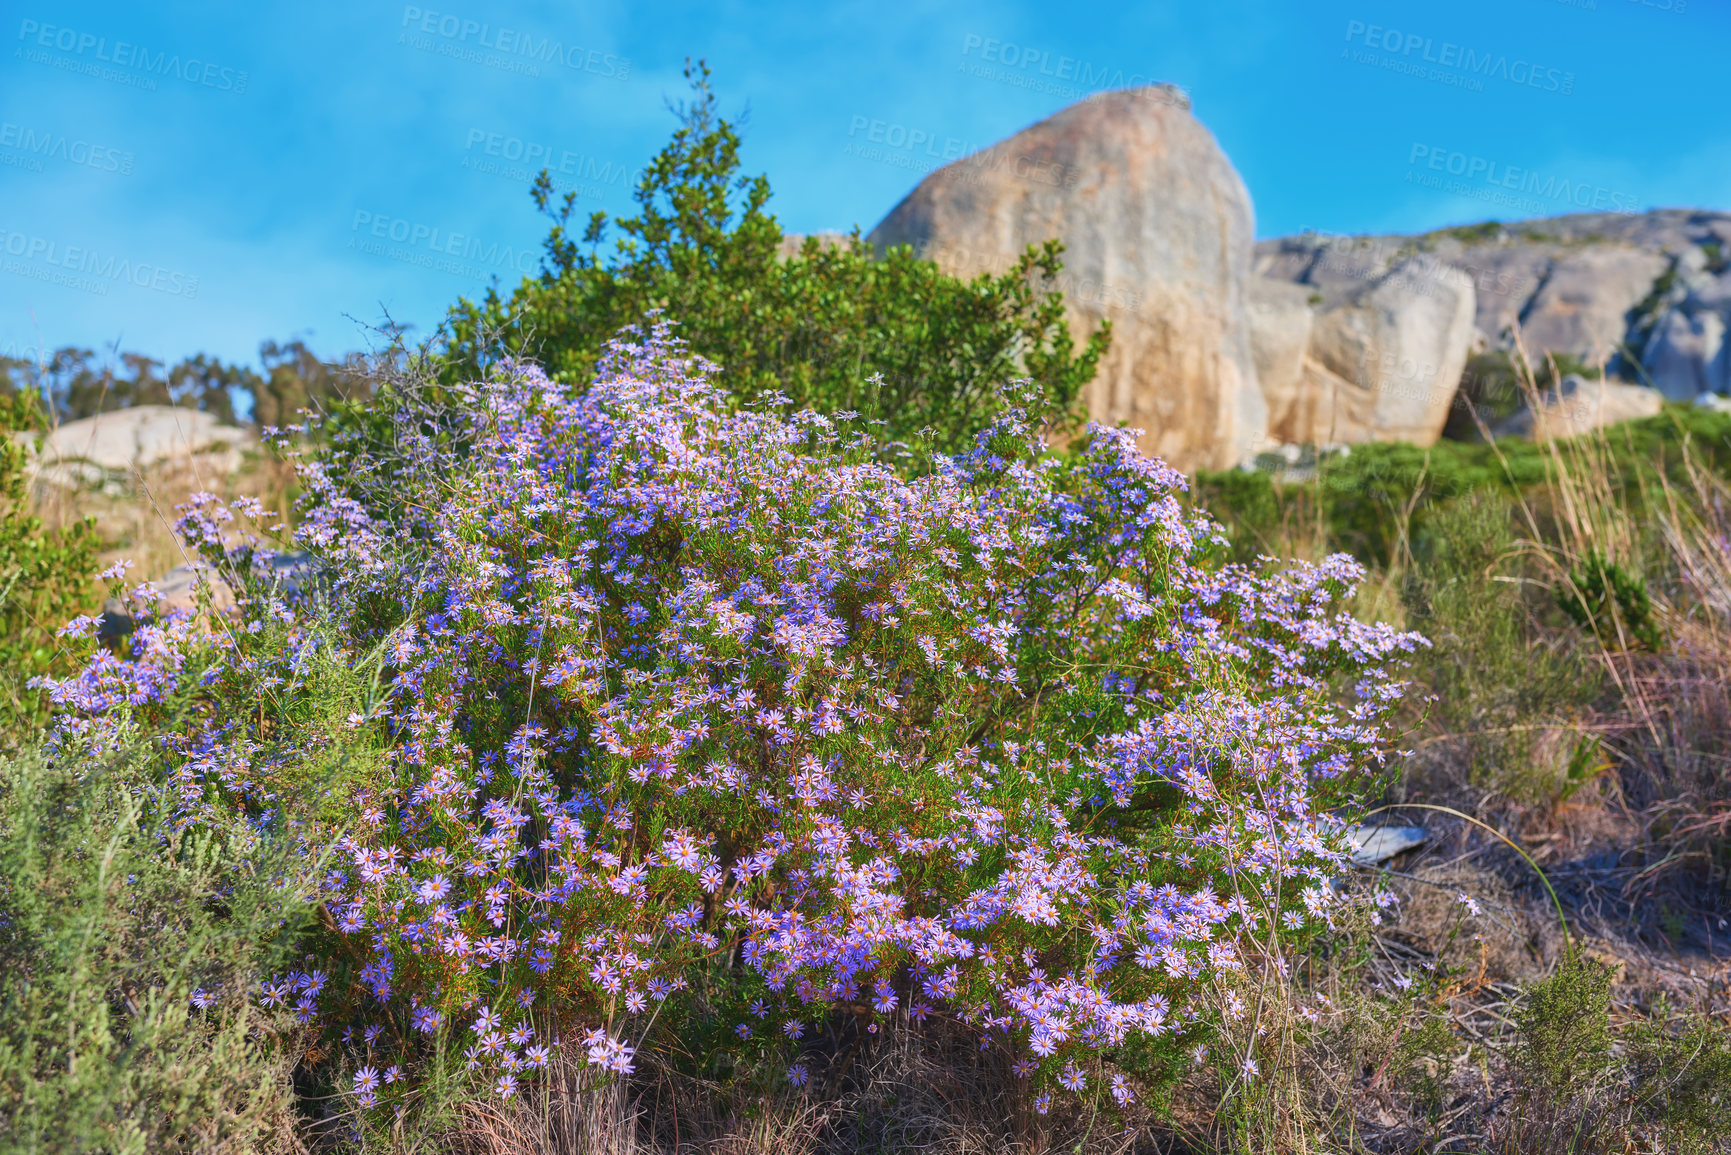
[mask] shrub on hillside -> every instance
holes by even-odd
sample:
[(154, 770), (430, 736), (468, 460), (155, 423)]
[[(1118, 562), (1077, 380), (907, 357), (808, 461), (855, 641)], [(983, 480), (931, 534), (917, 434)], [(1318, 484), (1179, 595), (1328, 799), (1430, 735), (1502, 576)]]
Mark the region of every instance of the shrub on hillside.
[(1614, 1029), (1609, 1015), (1613, 975), (1607, 965), (1570, 955), (1553, 974), (1529, 987), (1517, 1012), (1518, 1033), (1510, 1052), (1518, 1104), (1506, 1125), (1510, 1148), (1520, 1150), (1620, 1151), (1634, 1149), (1694, 1152), (1720, 1151), (1731, 1136), (1731, 1029), (1703, 1014), (1675, 1015), (1663, 998), (1656, 1000), (1651, 1017)]
[[(68, 711), (67, 743), (100, 743), (115, 725), (159, 726), (166, 694), (190, 695), (162, 767), (190, 821), (281, 822), (308, 764), (331, 765), (335, 749), (384, 748), (321, 777), (342, 863), (320, 892), (331, 917), (303, 965), (264, 984), (263, 998), (324, 1032), (339, 1090), (380, 1125), (462, 1088), (510, 1099), (562, 1052), (623, 1075), (646, 1050), (742, 1075), (775, 1060), (796, 1083), (822, 1071), (805, 1043), (816, 1022), (844, 1010), (874, 1034), (881, 1024), (947, 1016), (1013, 1059), (1040, 1111), (1055, 1090), (1131, 1098), (1123, 1073), (1101, 1065), (1135, 1044), (1149, 1073), (1173, 1063), (1243, 1002), (1205, 999), (1331, 918), (1340, 854), (1328, 808), (1347, 802), (1379, 762), (1412, 636), (1355, 621), (1341, 609), (1362, 571), (1346, 557), (1270, 574), (1219, 562), (1215, 526), (1180, 507), (1181, 475), (1137, 452), (1131, 432), (1093, 427), (1076, 454), (1048, 454), (1035, 428), (1038, 397), (1014, 394), (971, 449), (910, 480), (879, 461), (882, 449), (850, 414), (782, 413), (783, 398), (740, 411), (661, 328), (642, 345), (613, 343), (593, 382), (578, 390), (521, 365), (474, 389), (465, 457), (419, 472), (396, 463), (401, 521), (378, 522), (322, 463), (306, 463), (300, 541), (323, 557), (328, 631), (312, 630), (268, 590), (242, 597), (242, 624), (156, 631), (127, 660), (108, 655), (53, 691)], [(228, 543), (230, 512), (199, 501), (182, 521), (192, 543), (246, 584), (253, 542)], [(366, 690), (342, 722), (311, 726), (305, 701), (335, 666)], [(1247, 1031), (1242, 1072), (1257, 1070), (1256, 1033)]]
[(1021, 376), (1038, 386), (1038, 418), (1073, 423), (1080, 394), (1107, 345), (1108, 324), (1076, 351), (1057, 284), (1062, 245), (1032, 246), (1006, 274), (965, 280), (947, 275), (903, 246), (878, 255), (856, 233), (831, 247), (809, 237), (797, 254), (781, 256), (782, 230), (768, 210), (768, 180), (739, 176), (739, 135), (717, 112), (704, 65), (687, 70), (695, 95), (669, 145), (645, 167), (636, 191), (637, 215), (616, 222), (621, 235), (610, 259), (599, 252), (608, 219), (597, 211), (578, 236), (570, 222), (576, 193), (558, 205), (546, 171), (533, 190), (538, 205), (554, 217), (543, 270), (504, 297), (491, 289), (481, 302), (464, 301), (450, 311), (445, 385), (481, 378), (504, 357), (532, 358), (557, 381), (580, 387), (590, 380), (607, 339), (655, 309), (664, 309), (694, 350), (720, 364), (715, 382), (738, 399), (785, 396), (792, 410), (855, 411), (886, 422), (889, 439), (924, 439), (943, 451), (960, 450), (997, 409), (1001, 385)]

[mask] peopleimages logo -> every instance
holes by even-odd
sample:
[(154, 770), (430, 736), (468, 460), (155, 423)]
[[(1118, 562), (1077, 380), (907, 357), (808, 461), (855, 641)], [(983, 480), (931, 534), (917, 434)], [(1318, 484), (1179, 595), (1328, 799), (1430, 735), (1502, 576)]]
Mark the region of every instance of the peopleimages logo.
[[(517, 249), (508, 245), (490, 244), (472, 235), (440, 229), (436, 226), (358, 209), (354, 215), (348, 248), (455, 275), (485, 279), (502, 271), (531, 275), (537, 271), (539, 256), (536, 248)], [(388, 241), (399, 247), (392, 248), (382, 243)]]
[(82, 246), (69, 245), (33, 234), (0, 229), (0, 252), (15, 260), (7, 260), (3, 266), (6, 272), (105, 296), (109, 284), (122, 283), (188, 299), (197, 298), (199, 278), (147, 262), (137, 262)]
[[(1511, 61), (1506, 54), (1483, 52), (1448, 41), (1437, 42), (1431, 37), (1350, 19), (1345, 33), (1348, 44), (1360, 43), (1372, 52), (1354, 55), (1350, 48), (1342, 50), (1342, 58), (1431, 79), (1482, 90), (1482, 81), (1493, 79), (1565, 95), (1572, 94), (1576, 74), (1521, 59)], [(1435, 65), (1428, 72), (1420, 65)], [(1461, 81), (1477, 81), (1469, 86)]]
[[(1594, 210), (1631, 214), (1641, 211), (1635, 197), (1601, 186), (1527, 168), (1507, 165), (1488, 158), (1415, 142), (1409, 154), (1409, 165), (1422, 166), (1424, 171), (1409, 170), (1407, 182), (1460, 193), (1528, 210), (1552, 210), (1559, 204)], [(1507, 190), (1510, 198), (1483, 195), (1486, 190), (1498, 195)], [(1444, 183), (1441, 174), (1463, 179)]]
[(412, 47), (491, 66), (538, 76), (537, 64), (560, 64), (567, 69), (619, 80), (629, 79), (631, 64), (628, 58), (505, 27), (494, 28), (490, 23), (413, 6), (405, 6), (401, 23), (405, 33), (398, 41)]
[(955, 137), (940, 136), (935, 130), (855, 114), (851, 117), (848, 136), (856, 141), (862, 138), (866, 144), (883, 145), (890, 149), (918, 153), (936, 160), (949, 161), (975, 151), (977, 147)]
[[(159, 51), (121, 40), (110, 43), (107, 38), (92, 33), (30, 19), (22, 19), (18, 36), (21, 46), (14, 52), (16, 57), (155, 91), (157, 78), (174, 78), (192, 85), (238, 94), (245, 93), (249, 78), (248, 72), (212, 63), (195, 56)], [(113, 65), (121, 73), (100, 65)], [(41, 48), (61, 54), (52, 56)]]
[(17, 161), (0, 156), (0, 162), (42, 172), (41, 160), (48, 159), (124, 175), (132, 175), (134, 162), (133, 153), (47, 131), (40, 131), (8, 121), (0, 123), (0, 148), (12, 150), (35, 163), (19, 165)]
[[(1083, 96), (1103, 91), (1152, 86), (1159, 83), (1156, 77), (1107, 65), (1098, 65), (1061, 54), (1054, 58), (1050, 50), (1023, 46), (1011, 41), (971, 34), (965, 34), (962, 55), (983, 65), (996, 65), (1000, 68), (974, 68), (971, 74), (1052, 93), (1069, 93)], [(1018, 84), (1017, 77), (1040, 77), (1056, 83), (1052, 86)], [(1187, 99), (1162, 89), (1162, 97), (1174, 103)]]
[(1012, 151), (1004, 141), (982, 149), (954, 137), (943, 136), (935, 130), (856, 114), (849, 121), (848, 142), (842, 154), (926, 174), (948, 165), (954, 178), (965, 183), (979, 183), (997, 174), (1007, 174), (1028, 183), (1062, 187), (1072, 187), (1081, 176), (1077, 168)]
[(522, 164), (528, 172), (546, 168), (551, 174), (579, 179), (601, 185), (616, 185), (622, 188), (628, 187), (632, 175), (627, 166), (520, 138), (516, 136), (474, 128), (467, 132), (465, 151), (471, 154), (478, 152), (489, 157)]

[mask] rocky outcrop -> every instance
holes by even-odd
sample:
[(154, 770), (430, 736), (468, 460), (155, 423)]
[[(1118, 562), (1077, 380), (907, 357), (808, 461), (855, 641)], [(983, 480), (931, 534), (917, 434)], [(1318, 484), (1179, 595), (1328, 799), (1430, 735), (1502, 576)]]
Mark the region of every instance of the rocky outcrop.
[(1521, 436), (1539, 440), (1572, 436), (1619, 422), (1658, 415), (1665, 399), (1657, 390), (1610, 380), (1586, 379), (1574, 373), (1564, 377), (1558, 389), (1549, 391), (1540, 398), (1537, 409), (1525, 405), (1493, 430), (1495, 436)]
[(1234, 466), (1265, 441), (1267, 414), (1251, 347), (1245, 292), (1252, 257), (1253, 215), (1249, 194), (1231, 164), (1178, 89), (1162, 87), (1109, 93), (1078, 103), (976, 155), (959, 160), (925, 178), (868, 236), (878, 246), (909, 244), (953, 274), (1007, 271), (1027, 246), (1056, 237), (1066, 245), (1063, 283), (1073, 329), (1080, 338), (1108, 316), (1113, 320), (1112, 345), (1086, 395), (1090, 414), (1099, 421), (1141, 428), (1143, 448), (1182, 468)]
[(1731, 269), (1724, 264), (1723, 250), (1715, 250), (1715, 260), (1699, 249), (1679, 253), (1667, 276), (1645, 304), (1651, 326), (1644, 343), (1641, 366), (1644, 378), (1671, 400), (1684, 401), (1703, 393), (1723, 394), (1731, 391), (1731, 344), (1726, 341), (1727, 328), (1731, 326)]
[[(1299, 372), (1291, 385), (1278, 376), (1279, 389), (1265, 387), (1270, 412), (1269, 429), (1274, 440), (1290, 444), (1347, 444), (1395, 439), (1430, 446), (1440, 436), (1472, 343), (1475, 294), (1470, 279), (1457, 270), (1422, 257), (1410, 257), (1375, 280), (1319, 310), (1305, 327), (1310, 332)], [(1253, 345), (1269, 344), (1262, 327), (1278, 319), (1280, 334), (1298, 330), (1299, 322), (1271, 309), (1253, 313)], [(1252, 301), (1270, 299), (1275, 289), (1258, 285), (1248, 294)]]
[(61, 425), (42, 438), (31, 467), (39, 480), (66, 485), (88, 485), (123, 480), (137, 471), (184, 469), (200, 474), (224, 475), (238, 468), (245, 452), (258, 446), (256, 437), (247, 430), (223, 424), (208, 413), (174, 406), (146, 405), (104, 413)]
[[(1513, 350), (1516, 332), (1535, 363), (1551, 353), (1606, 367), (1626, 385), (1651, 385), (1658, 393), (1636, 391), (1590, 407), (1594, 413), (1645, 413), (1657, 395), (1680, 401), (1731, 389), (1731, 214), (1691, 210), (1657, 210), (1643, 214), (1582, 214), (1504, 225), (1471, 226), (1416, 236), (1335, 236), (1308, 234), (1258, 243), (1254, 266), (1259, 275), (1305, 287), (1322, 299), (1311, 357), (1329, 371), (1307, 382), (1301, 400), (1311, 411), (1301, 421), (1283, 416), (1276, 404), (1270, 427), (1284, 441), (1301, 431), (1354, 426), (1363, 402), (1331, 408), (1325, 396), (1353, 379), (1340, 363), (1315, 356), (1347, 319), (1323, 321), (1331, 311), (1350, 306), (1373, 285), (1418, 256), (1467, 278), (1474, 292), (1473, 347)], [(1386, 424), (1366, 430), (1370, 436), (1384, 436)]]
[(1508, 347), (1510, 327), (1519, 323), (1531, 350), (1569, 354), (1591, 362), (1623, 343), (1640, 320), (1638, 310), (1676, 259), (1710, 262), (1712, 253), (1731, 253), (1731, 214), (1690, 210), (1657, 210), (1644, 214), (1582, 214), (1510, 224), (1447, 229), (1428, 234), (1353, 236), (1310, 233), (1258, 242), (1254, 268), (1263, 276), (1310, 285), (1332, 306), (1416, 253), (1424, 254), (1469, 276), (1475, 288), (1478, 340), (1490, 347)]
[(1725, 340), (1726, 324), (1724, 315), (1713, 309), (1674, 307), (1661, 318), (1648, 340), (1642, 363), (1644, 373), (1660, 394), (1670, 400), (1688, 401), (1701, 394), (1725, 393), (1728, 389)]
[(1519, 319), (1522, 339), (1530, 351), (1566, 352), (1591, 365), (1608, 365), (1625, 347), (1632, 311), (1649, 295), (1656, 281), (1671, 264), (1664, 254), (1618, 245), (1591, 246), (1552, 257), (1537, 291), (1522, 307)]
[[(1234, 465), (1271, 446), (1400, 440), (1429, 445), (1440, 436), (1468, 357), (1480, 350), (1514, 350), (1518, 337), (1535, 363), (1562, 355), (1682, 401), (1731, 388), (1731, 214), (1691, 210), (1578, 214), (1506, 225), (1489, 222), (1413, 236), (1298, 235), (1251, 244), (1253, 212), (1244, 184), (1177, 88), (1158, 86), (1091, 98), (926, 177), (868, 236), (877, 247), (906, 243), (956, 276), (1006, 272), (1027, 247), (1055, 237), (1066, 245), (1061, 288), (1078, 339), (1110, 318), (1114, 340), (1085, 396), (1093, 418), (1143, 429), (1143, 448), (1185, 469)], [(1589, 426), (1607, 414), (1646, 413), (1656, 393), (1597, 386), (1591, 406), (1562, 397), (1556, 408), (1590, 413)], [(1522, 417), (1534, 429), (1564, 418)], [(800, 238), (788, 237), (783, 255), (796, 251)]]

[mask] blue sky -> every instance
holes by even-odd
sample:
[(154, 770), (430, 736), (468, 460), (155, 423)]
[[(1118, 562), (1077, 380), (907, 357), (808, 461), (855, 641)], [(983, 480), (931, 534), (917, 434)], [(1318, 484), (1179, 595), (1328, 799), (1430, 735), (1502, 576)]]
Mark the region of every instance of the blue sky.
[(260, 340), (301, 337), (326, 356), (366, 345), (365, 327), (389, 316), (428, 331), (459, 295), (479, 295), (494, 272), (511, 284), (536, 261), (545, 227), (526, 194), (533, 171), (549, 162), (589, 209), (627, 210), (634, 172), (668, 137), (686, 55), (708, 58), (726, 114), (747, 110), (745, 168), (770, 175), (776, 212), (788, 232), (872, 227), (945, 152), (986, 146), (1097, 89), (1160, 79), (1183, 86), (1250, 188), (1262, 238), (1300, 231), (1414, 231), (1455, 223), (1561, 213), (1576, 206), (1731, 208), (1731, 129), (1723, 91), (1731, 18), (1728, 0), (1455, 0), (1425, 4), (1366, 0), (977, 4), (487, 3), (482, 0), (215, 5), (24, 1), (11, 6), (0, 63), (0, 353), (113, 343), (171, 361), (198, 350), (253, 363)]

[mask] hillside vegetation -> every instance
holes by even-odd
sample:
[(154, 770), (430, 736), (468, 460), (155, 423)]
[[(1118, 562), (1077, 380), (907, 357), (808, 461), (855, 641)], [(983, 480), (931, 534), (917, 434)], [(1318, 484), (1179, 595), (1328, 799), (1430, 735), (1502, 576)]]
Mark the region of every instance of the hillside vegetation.
[[(222, 406), (249, 390), (275, 458), (217, 494), (160, 476), (123, 495), (32, 493), (28, 437), (0, 446), (0, 1147), (16, 1151), (719, 1152), (1731, 1151), (1731, 417), (1687, 407), (1569, 441), (1370, 445), (1312, 457), (1303, 472), (1179, 474), (1077, 409), (1110, 331), (1076, 347), (1064, 322), (1059, 246), (1035, 247), (1010, 274), (954, 279), (908, 252), (809, 242), (792, 257), (699, 66), (681, 128), (647, 171), (611, 254), (600, 216), (579, 237), (545, 176), (534, 197), (554, 218), (542, 274), (454, 309), (440, 337), (416, 348), (399, 329), (339, 371), (286, 358), (271, 388), (207, 363), (204, 376), (133, 374), (135, 400)], [(78, 515), (124, 501), (163, 512), (160, 544), (207, 568), (191, 604), (167, 605), (120, 562), (111, 531)], [(8, 428), (23, 433), (108, 403), (110, 380), (10, 367)], [(1375, 863), (1356, 853), (1368, 827), (1421, 826), (1412, 847)], [(1531, 402), (1555, 370), (1515, 361), (1510, 381)], [(281, 550), (308, 555), (294, 583), (268, 562)]]

